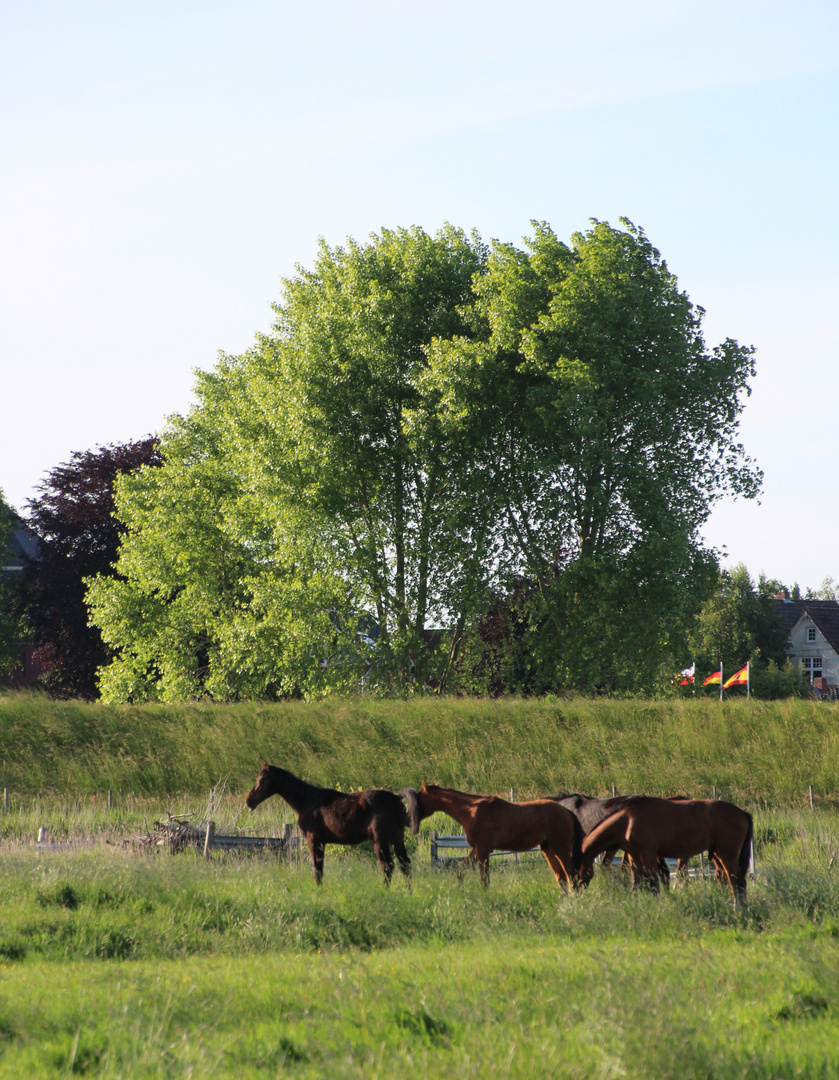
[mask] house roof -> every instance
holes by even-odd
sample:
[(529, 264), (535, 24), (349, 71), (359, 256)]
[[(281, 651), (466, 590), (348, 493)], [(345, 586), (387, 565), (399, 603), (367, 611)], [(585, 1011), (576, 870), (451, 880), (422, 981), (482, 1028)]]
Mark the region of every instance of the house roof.
[(4, 551), (0, 550), (0, 573), (4, 577), (9, 577), (23, 570), (27, 558), (36, 558), (38, 551), (38, 540), (34, 532), (20, 519), (16, 519), (14, 528), (11, 535), (8, 549)]
[(776, 609), (781, 618), (785, 632), (788, 636), (803, 616), (808, 616), (819, 630), (835, 652), (839, 655), (839, 602), (832, 600), (776, 600)]

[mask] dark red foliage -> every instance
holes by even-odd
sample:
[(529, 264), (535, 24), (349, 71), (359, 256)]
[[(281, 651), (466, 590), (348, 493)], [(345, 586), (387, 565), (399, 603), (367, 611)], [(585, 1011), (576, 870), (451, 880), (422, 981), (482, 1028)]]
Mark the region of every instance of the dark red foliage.
[(52, 696), (93, 699), (97, 696), (96, 671), (110, 657), (97, 628), (88, 625), (84, 579), (91, 575), (112, 573), (123, 527), (113, 516), (115, 479), (144, 465), (160, 465), (161, 459), (156, 438), (150, 438), (73, 454), (70, 461), (55, 468), (39, 487), (40, 495), (30, 502), (27, 522), (39, 539), (38, 557), (29, 560), (24, 571), (20, 603), (41, 659), (50, 659), (51, 671), (41, 679)]

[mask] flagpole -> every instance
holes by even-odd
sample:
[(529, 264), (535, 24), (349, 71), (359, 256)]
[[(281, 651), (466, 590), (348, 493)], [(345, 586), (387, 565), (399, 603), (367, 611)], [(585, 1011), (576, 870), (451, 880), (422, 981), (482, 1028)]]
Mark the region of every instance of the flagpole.
[(723, 664), (721, 659), (720, 661), (720, 701), (723, 702), (723, 684), (724, 680), (723, 673)]
[(747, 702), (750, 698), (750, 663), (751, 662), (747, 661), (746, 669), (747, 681), (746, 679), (747, 691)]

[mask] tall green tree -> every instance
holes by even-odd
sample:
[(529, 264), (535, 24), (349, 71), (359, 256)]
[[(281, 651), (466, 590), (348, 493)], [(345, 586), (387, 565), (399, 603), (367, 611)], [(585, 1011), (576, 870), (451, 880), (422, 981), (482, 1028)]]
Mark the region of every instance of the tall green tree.
[(40, 485), (38, 495), (29, 501), (27, 523), (38, 539), (37, 554), (26, 563), (18, 595), (18, 606), (45, 670), (40, 681), (53, 697), (97, 697), (97, 671), (110, 657), (98, 629), (90, 624), (85, 598), (85, 578), (95, 574), (111, 576), (123, 527), (114, 515), (114, 482), (120, 475), (160, 461), (154, 437), (72, 454), (70, 460), (52, 469)]
[[(417, 228), (374, 235), (368, 244), (322, 245), (314, 266), (285, 281), (273, 331), (242, 357), (223, 357), (214, 373), (199, 376), (196, 407), (187, 418), (174, 418), (162, 440), (165, 467), (124, 481), (118, 503), (128, 530), (119, 563), (120, 581), (96, 581), (89, 593), (95, 620), (120, 655), (102, 674), (103, 694), (115, 698), (320, 693), (357, 678), (370, 663), (382, 683), (420, 681), (428, 674), (427, 629), (445, 619), (463, 625), (478, 605), (491, 553), (492, 521), (461, 439), (448, 437), (439, 422), (440, 395), (423, 381), (432, 340), (471, 335), (472, 280), (482, 269), (485, 251), (477, 239), (449, 226), (432, 236)], [(380, 634), (374, 650), (359, 632), (373, 618)]]
[[(709, 352), (701, 335), (702, 311), (691, 304), (641, 230), (597, 223), (566, 246), (543, 224), (523, 250), (496, 242), (491, 249), (451, 226), (431, 236), (419, 229), (384, 231), (365, 244), (321, 245), (315, 264), (285, 281), (273, 331), (240, 357), (222, 357), (214, 372), (199, 376), (194, 411), (171, 421), (161, 440), (165, 466), (121, 481), (118, 512), (127, 526), (115, 580), (93, 582), (89, 595), (94, 619), (117, 656), (100, 677), (108, 698), (316, 694), (352, 682), (371, 664), (371, 677), (386, 686), (464, 678), (469, 665), (455, 654), (491, 601), (528, 579), (521, 671), (530, 673), (513, 688), (531, 692), (568, 686), (611, 690), (650, 687), (665, 664), (685, 650), (687, 629), (716, 577), (716, 562), (698, 534), (715, 500), (727, 493), (754, 495), (761, 477), (736, 441), (738, 417), (753, 367), (752, 352), (729, 340)], [(444, 652), (427, 649), (430, 627), (450, 627)], [(374, 648), (360, 631), (374, 620), (380, 634)]]
[(703, 604), (693, 636), (693, 643), (700, 655), (699, 660), (709, 669), (723, 662), (731, 674), (748, 661), (772, 661), (780, 668), (786, 661), (786, 635), (782, 622), (776, 613), (775, 594), (783, 589), (781, 583), (761, 575), (756, 585), (744, 564), (740, 563), (731, 570), (722, 573), (714, 594)]
[(494, 243), (485, 274), (476, 280), (476, 318), (489, 325), (489, 334), (436, 343), (430, 373), (447, 407), (446, 421), (470, 442), (497, 505), (500, 543), (510, 577), (524, 573), (536, 579), (541, 610), (535, 621), (554, 642), (544, 650), (555, 684), (612, 689), (649, 686), (659, 668), (686, 647), (687, 627), (717, 576), (714, 554), (704, 549), (698, 532), (718, 499), (727, 494), (753, 497), (762, 478), (736, 438), (740, 412), (754, 368), (752, 350), (729, 339), (709, 351), (702, 335), (703, 310), (693, 305), (644, 233), (625, 220), (620, 230), (599, 221), (565, 245), (546, 224), (537, 224), (523, 251), (509, 244)]

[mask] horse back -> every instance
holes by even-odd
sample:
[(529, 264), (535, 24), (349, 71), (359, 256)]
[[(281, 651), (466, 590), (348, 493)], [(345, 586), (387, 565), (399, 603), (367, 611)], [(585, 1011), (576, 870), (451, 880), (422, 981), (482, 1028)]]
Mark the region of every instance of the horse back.
[(335, 793), (335, 797), (325, 804), (304, 809), (299, 818), (300, 827), (305, 832), (314, 834), (315, 838), (325, 843), (356, 844), (368, 839), (381, 839), (389, 842), (401, 836), (408, 821), (407, 813), (401, 799), (392, 792), (382, 789), (369, 789), (358, 793)]
[(492, 847), (496, 849), (523, 850), (538, 846), (544, 842), (561, 842), (573, 847), (576, 820), (570, 811), (551, 798), (512, 803), (498, 797), (493, 796), (484, 798), (475, 806), (471, 821), (463, 827), (470, 842), (478, 842), (485, 837), (492, 837)]
[(596, 855), (614, 843), (626, 850), (643, 849), (660, 857), (685, 857), (712, 849), (734, 847), (739, 851), (749, 832), (751, 816), (732, 803), (711, 799), (681, 799), (675, 801), (647, 796), (637, 796), (600, 824), (584, 839), (583, 850)]

